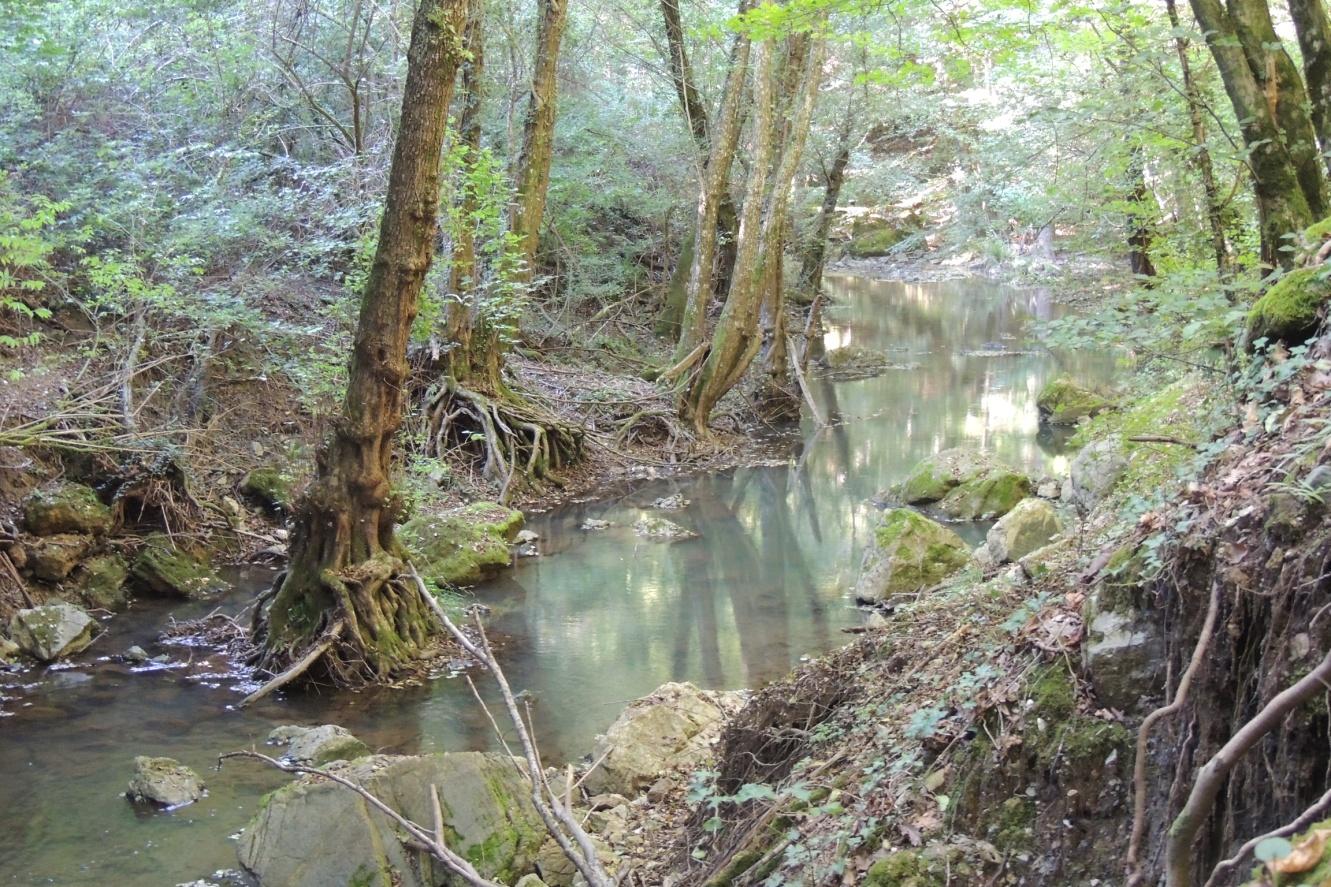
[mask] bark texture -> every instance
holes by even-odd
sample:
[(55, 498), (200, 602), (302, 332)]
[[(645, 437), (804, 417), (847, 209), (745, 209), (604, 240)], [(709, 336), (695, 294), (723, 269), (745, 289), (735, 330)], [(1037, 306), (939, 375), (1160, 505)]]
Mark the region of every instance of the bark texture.
[(524, 273), (529, 281), (534, 276), (551, 169), (556, 111), (558, 57), (567, 18), (567, 0), (542, 0), (533, 76), (524, 126), (523, 142), (515, 177), (517, 193), (510, 228), (520, 239), (521, 250), (526, 263)]
[(362, 299), (343, 410), (317, 455), (315, 478), (298, 509), (292, 538), (290, 567), (274, 587), (265, 620), (259, 624), (260, 668), (274, 674), (300, 660), (305, 649), (332, 641), (318, 661), (322, 676), (342, 684), (386, 679), (416, 660), (436, 630), (434, 620), (409, 578), (404, 581), (400, 549), (394, 538), (395, 507), (389, 484), (394, 437), (403, 417), (408, 339), (433, 253), (446, 115), (460, 61), (469, 0), (423, 0), (414, 16), (399, 131), (394, 150), (378, 245)]

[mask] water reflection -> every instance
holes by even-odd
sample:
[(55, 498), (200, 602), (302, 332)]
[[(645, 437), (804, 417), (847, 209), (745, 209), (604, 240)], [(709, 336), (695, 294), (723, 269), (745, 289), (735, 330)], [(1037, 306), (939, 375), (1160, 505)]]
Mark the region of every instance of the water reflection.
[[(905, 368), (850, 382), (811, 377), (813, 394), (836, 425), (806, 433), (786, 464), (625, 486), (597, 500), (531, 518), (543, 554), (475, 592), (495, 612), (490, 623), (514, 687), (531, 691), (537, 729), (548, 763), (583, 755), (626, 702), (669, 680), (689, 680), (711, 687), (757, 686), (785, 674), (798, 660), (842, 643), (841, 628), (860, 619), (849, 598), (859, 556), (878, 512), (870, 499), (927, 454), (952, 446), (981, 446), (1033, 472), (1057, 463), (1061, 440), (1038, 435), (1035, 397), (1045, 380), (1065, 370), (1096, 379), (1113, 369), (1103, 356), (1042, 353), (1025, 338), (1027, 322), (1059, 312), (1046, 293), (1005, 289), (983, 282), (905, 284), (832, 277), (833, 300), (826, 309), (827, 341), (880, 351)], [(415, 689), (266, 700), (244, 714), (226, 708), (237, 694), (184, 681), (178, 672), (137, 674), (94, 657), (138, 643), (147, 646), (170, 613), (150, 603), (133, 619), (118, 619), (81, 668), (36, 688), (0, 690), (28, 696), (13, 718), (0, 719), (1, 884), (173, 884), (235, 863), (231, 835), (251, 817), (261, 793), (280, 783), (279, 775), (240, 764), (212, 773), (216, 752), (261, 743), (273, 724), (340, 722), (382, 751), (400, 752), (494, 747), (490, 725), (464, 680), (444, 678)], [(135, 753), (173, 755), (206, 775), (211, 796), (173, 815), (139, 816), (120, 797)], [(661, 497), (679, 493), (690, 502), (665, 516), (698, 532), (699, 538), (671, 543), (639, 539), (631, 527)], [(237, 606), (271, 577), (237, 576)], [(613, 522), (599, 533), (579, 529), (588, 517)], [(961, 527), (974, 542), (984, 528)], [(494, 703), (482, 675), (479, 690)]]

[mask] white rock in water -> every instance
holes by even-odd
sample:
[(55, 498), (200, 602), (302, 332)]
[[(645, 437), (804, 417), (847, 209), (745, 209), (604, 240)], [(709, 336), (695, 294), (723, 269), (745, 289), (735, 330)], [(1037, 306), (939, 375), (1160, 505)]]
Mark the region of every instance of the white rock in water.
[(170, 809), (193, 803), (203, 796), (205, 785), (195, 772), (172, 758), (139, 756), (134, 759), (135, 773), (130, 780), (126, 796), (132, 801), (151, 804)]
[(319, 766), (335, 760), (352, 760), (370, 753), (368, 746), (344, 728), (337, 725), (327, 724), (314, 727), (306, 727), (290, 725), (275, 728), (268, 737), (268, 744), (287, 747), (286, 759), (295, 763)]

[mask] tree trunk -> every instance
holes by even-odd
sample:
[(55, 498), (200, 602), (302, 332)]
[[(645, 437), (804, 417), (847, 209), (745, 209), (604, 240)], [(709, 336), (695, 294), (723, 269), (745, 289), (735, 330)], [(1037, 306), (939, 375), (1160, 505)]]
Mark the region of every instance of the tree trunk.
[(478, 320), (476, 292), (481, 272), (478, 266), (474, 217), (479, 205), (473, 174), (481, 151), (481, 116), (484, 98), (484, 11), (477, 8), (468, 22), (465, 37), (467, 56), (461, 68), (460, 78), (462, 97), (458, 129), (461, 142), (465, 148), (464, 169), (459, 171), (461, 183), (453, 233), (453, 247), (449, 278), (449, 299), (445, 311), (444, 337), (446, 349), (443, 372), (458, 383), (490, 395), (497, 394), (501, 383), (502, 357), (496, 332)]
[(851, 153), (851, 119), (849, 111), (838, 134), (837, 153), (830, 168), (824, 168), (824, 195), (811, 237), (804, 251), (798, 284), (799, 290), (815, 296), (821, 287), (829, 237)]
[[(1303, 61), (1303, 68), (1313, 125), (1323, 154), (1331, 151), (1331, 26), (1322, 0), (1289, 0), (1288, 6), (1295, 27)], [(1324, 159), (1331, 171), (1331, 156)]]
[(403, 580), (399, 546), (394, 537), (395, 510), (390, 483), (393, 440), (403, 416), (408, 343), (420, 293), (432, 260), (436, 227), (442, 145), (454, 78), (462, 57), (462, 40), (469, 0), (424, 0), (414, 15), (400, 122), (376, 253), (363, 295), (342, 414), (317, 454), (315, 478), (299, 506), (292, 538), (290, 568), (275, 585), (265, 624), (260, 625), (260, 668), (274, 674), (300, 660), (305, 649), (333, 640), (317, 664), (324, 678), (345, 684), (386, 679), (416, 660), (438, 627), (410, 578)]
[[(1260, 82), (1249, 65), (1249, 56), (1239, 42), (1240, 31), (1218, 0), (1189, 0), (1217, 66), (1249, 151), (1249, 165), (1254, 179), (1254, 192), (1259, 215), (1262, 262), (1270, 267), (1292, 267), (1294, 253), (1286, 247), (1288, 238), (1305, 228), (1314, 220), (1313, 211), (1300, 178), (1300, 169), (1277, 120), (1277, 83), (1273, 77)], [(1238, 2), (1260, 4), (1261, 0), (1234, 0)], [(1269, 94), (1264, 88), (1268, 83), (1274, 92)]]
[(1179, 59), (1187, 108), (1195, 146), (1192, 154), (1192, 158), (1202, 179), (1206, 212), (1217, 270), (1221, 277), (1228, 276), (1230, 269), (1227, 239), (1224, 224), (1223, 203), (1215, 176), (1213, 163), (1208, 147), (1200, 91), (1192, 72), (1189, 56), (1189, 41), (1182, 35), (1176, 0), (1165, 0), (1170, 23), (1175, 35), (1175, 48)]
[(745, 84), (750, 52), (750, 40), (745, 34), (736, 34), (721, 107), (700, 186), (684, 311), (676, 357), (682, 359), (702, 342), (706, 334), (707, 311), (714, 288), (714, 269), (718, 244), (718, 216), (722, 205), (728, 198), (729, 174), (740, 135)]
[(558, 56), (567, 15), (567, 0), (542, 0), (534, 69), (524, 130), (523, 144), (515, 178), (517, 191), (510, 228), (518, 236), (525, 267), (522, 273), (529, 282), (534, 276), (551, 169), (556, 109)]
[(1130, 267), (1133, 274), (1140, 277), (1156, 277), (1156, 270), (1149, 253), (1154, 240), (1154, 224), (1157, 208), (1154, 197), (1147, 187), (1145, 179), (1145, 163), (1144, 152), (1140, 144), (1135, 143), (1130, 146), (1129, 177), (1132, 189), (1127, 198), (1129, 209), (1127, 215), (1129, 255)]
[(776, 132), (774, 74), (771, 46), (763, 42), (759, 47), (759, 63), (755, 78), (755, 147), (740, 225), (735, 273), (705, 362), (681, 403), (681, 414), (699, 431), (704, 432), (715, 404), (739, 381), (761, 345), (757, 318), (762, 301), (765, 264), (779, 247), (779, 240), (785, 221), (790, 189), (797, 170), (819, 88), (825, 41), (812, 37), (790, 130), (790, 136), (771, 180), (770, 199), (765, 198)]

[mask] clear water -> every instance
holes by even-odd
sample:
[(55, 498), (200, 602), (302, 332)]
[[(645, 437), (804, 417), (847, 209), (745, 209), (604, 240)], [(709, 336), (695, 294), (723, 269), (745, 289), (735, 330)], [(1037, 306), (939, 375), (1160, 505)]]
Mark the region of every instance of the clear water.
[[(1034, 398), (1044, 381), (1062, 372), (1102, 378), (1113, 369), (1104, 356), (1048, 354), (1025, 340), (1028, 323), (1057, 313), (1046, 292), (1003, 288), (983, 281), (911, 284), (838, 277), (828, 280), (835, 299), (827, 311), (827, 346), (852, 344), (887, 352), (899, 369), (849, 382), (813, 377), (814, 397), (840, 422), (817, 433), (807, 421), (785, 462), (710, 475), (634, 482), (591, 501), (530, 517), (542, 552), (474, 593), (495, 610), (491, 622), (513, 685), (533, 692), (540, 739), (548, 762), (580, 757), (627, 702), (670, 679), (720, 688), (753, 687), (779, 677), (800, 660), (846, 642), (841, 629), (860, 621), (848, 594), (876, 509), (870, 499), (926, 455), (951, 446), (981, 446), (1035, 472), (1059, 468), (1059, 441), (1039, 436)], [(172, 647), (173, 669), (135, 670), (107, 658), (135, 643), (158, 653), (154, 639), (170, 618), (200, 615), (196, 604), (170, 612), (159, 602), (145, 602), (123, 617), (73, 667), (0, 675), (0, 793), (0, 884), (171, 885), (235, 865), (233, 836), (251, 818), (261, 794), (281, 784), (281, 775), (243, 761), (213, 770), (218, 752), (261, 744), (273, 725), (341, 723), (381, 751), (409, 752), (491, 747), (491, 730), (462, 678), (442, 678), (418, 689), (272, 699), (242, 713), (232, 708), (240, 693), (221, 661)], [(170, 755), (200, 771), (210, 788), (204, 801), (171, 813), (138, 812), (121, 796), (136, 754)], [(702, 534), (697, 539), (668, 543), (638, 539), (631, 526), (660, 497), (679, 493), (690, 503), (666, 516)], [(238, 608), (272, 578), (266, 570), (238, 570), (226, 607)], [(592, 533), (579, 528), (586, 518), (612, 521), (612, 528)], [(985, 528), (960, 526), (974, 540)]]

